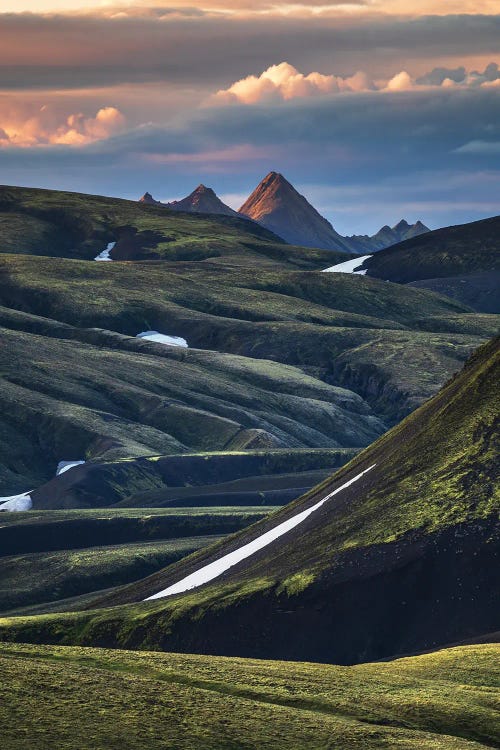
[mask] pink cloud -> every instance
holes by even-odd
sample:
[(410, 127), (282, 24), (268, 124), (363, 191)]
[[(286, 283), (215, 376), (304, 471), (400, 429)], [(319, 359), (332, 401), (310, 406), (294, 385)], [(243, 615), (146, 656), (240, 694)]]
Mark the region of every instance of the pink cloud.
[(62, 115), (49, 106), (45, 105), (32, 112), (27, 111), (25, 107), (4, 103), (0, 109), (0, 147), (39, 147), (49, 145), (59, 145), (80, 146), (104, 139), (122, 131), (126, 124), (125, 116), (116, 108), (111, 106), (100, 108), (94, 116), (87, 116), (81, 113), (72, 113), (68, 115)]
[(287, 100), (296, 98), (348, 91), (370, 90), (375, 86), (366, 74), (360, 71), (351, 77), (343, 78), (339, 76), (322, 74), (318, 72), (312, 72), (307, 75), (302, 74), (293, 66), (286, 62), (271, 66), (259, 76), (251, 75), (234, 83), (227, 89), (218, 91), (212, 99), (215, 103), (226, 104), (237, 102), (248, 104), (252, 104), (271, 99)]
[(416, 80), (405, 70), (399, 72), (390, 78), (375, 82), (365, 72), (359, 71), (348, 77), (312, 72), (306, 75), (300, 72), (286, 61), (276, 65), (271, 66), (258, 76), (251, 75), (237, 81), (227, 88), (220, 90), (210, 98), (208, 103), (218, 105), (243, 104), (250, 105), (272, 101), (285, 101), (293, 99), (342, 93), (355, 93), (371, 91), (390, 92), (398, 92), (429, 88), (496, 86), (500, 77), (499, 66), (491, 62), (482, 74), (476, 71), (465, 74), (463, 80), (457, 82), (448, 77), (438, 81), (424, 83)]

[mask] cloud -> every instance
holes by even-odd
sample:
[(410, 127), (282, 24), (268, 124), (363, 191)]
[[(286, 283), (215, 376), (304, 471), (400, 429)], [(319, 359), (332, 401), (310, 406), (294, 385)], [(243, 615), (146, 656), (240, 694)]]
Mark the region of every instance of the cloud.
[(414, 84), (412, 79), (409, 74), (405, 71), (401, 71), (390, 79), (387, 83), (387, 89), (390, 91), (405, 91), (413, 88)]
[(124, 130), (126, 123), (125, 117), (117, 108), (110, 106), (100, 108), (94, 116), (86, 116), (81, 113), (72, 113), (66, 116), (62, 116), (49, 105), (44, 105), (34, 112), (27, 114), (26, 107), (6, 106), (4, 101), (4, 107), (0, 109), (0, 147), (7, 147), (28, 148), (53, 145), (82, 146), (108, 138)]
[(359, 69), (369, 72), (371, 78), (388, 78), (405, 68), (417, 76), (434, 66), (466, 61), (469, 68), (482, 66), (485, 56), (497, 54), (500, 31), (500, 16), (464, 16), (404, 18), (384, 15), (369, 17), (309, 17), (306, 23), (296, 16), (258, 15), (249, 18), (230, 13), (183, 16), (168, 14), (160, 21), (156, 15), (125, 16), (1, 14), (0, 33), (0, 60), (3, 90), (51, 89), (74, 89), (159, 81), (182, 85), (206, 86), (206, 93), (226, 88), (251, 72), (257, 75), (271, 65), (285, 60), (302, 72), (318, 71), (346, 78)]
[(228, 88), (219, 90), (209, 101), (213, 104), (258, 104), (263, 102), (282, 101), (299, 98), (349, 92), (386, 91), (394, 92), (407, 91), (424, 87), (474, 87), (498, 85), (500, 78), (500, 71), (497, 63), (490, 63), (482, 73), (475, 71), (467, 73), (464, 66), (456, 69), (436, 68), (416, 80), (406, 71), (398, 72), (388, 80), (375, 83), (365, 72), (359, 71), (351, 76), (346, 77), (315, 72), (305, 75), (287, 62), (271, 66), (258, 76), (250, 75), (231, 84)]
[(286, 62), (271, 66), (258, 77), (251, 75), (234, 83), (228, 88), (224, 90), (219, 90), (213, 98), (215, 103), (227, 103), (240, 102), (246, 104), (254, 104), (262, 101), (276, 99), (288, 100), (299, 97), (304, 97), (344, 91), (358, 91), (374, 89), (374, 85), (365, 73), (359, 71), (352, 76), (344, 78), (333, 75), (324, 75), (318, 72), (313, 72), (306, 75), (301, 73), (293, 66)]
[(491, 155), (500, 155), (500, 141), (493, 142), (493, 141), (474, 140), (468, 142), (454, 150), (454, 153), (461, 154), (484, 155), (486, 156)]

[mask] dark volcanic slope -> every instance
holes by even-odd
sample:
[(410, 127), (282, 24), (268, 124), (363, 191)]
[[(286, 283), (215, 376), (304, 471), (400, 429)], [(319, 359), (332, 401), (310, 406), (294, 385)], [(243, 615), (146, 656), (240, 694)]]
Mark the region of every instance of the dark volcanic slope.
[(411, 282), (407, 285), (416, 288), (425, 289), (439, 294), (444, 295), (469, 306), (476, 311), (491, 314), (500, 314), (500, 270), (492, 271), (480, 271), (473, 273), (448, 277), (434, 278)]
[(406, 283), (426, 279), (433, 279), (500, 270), (500, 216), (466, 224), (439, 229), (421, 235), (380, 251), (363, 264), (369, 276), (400, 283)]
[(1, 635), (7, 639), (153, 647), (172, 650), (349, 663), (431, 648), (437, 645), (475, 637), (498, 629), (500, 614), (496, 595), (499, 495), (494, 483), (497, 478), (499, 341), (494, 340), (477, 351), (463, 370), (436, 396), (320, 486), (275, 515), (212, 548), (206, 549), (102, 602), (107, 605), (140, 600), (162, 590), (309, 507), (350, 480), (354, 480), (298, 526), (208, 585), (182, 595), (115, 609), (64, 615), (57, 618), (3, 621)]

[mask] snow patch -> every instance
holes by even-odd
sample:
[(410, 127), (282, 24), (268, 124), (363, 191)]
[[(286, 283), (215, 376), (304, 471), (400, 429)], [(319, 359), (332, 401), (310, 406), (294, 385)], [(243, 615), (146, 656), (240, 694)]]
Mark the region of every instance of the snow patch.
[(173, 346), (188, 348), (187, 340), (181, 337), (165, 335), (160, 333), (156, 331), (147, 331), (139, 333), (136, 337), (145, 339), (149, 340), (166, 345)]
[(365, 275), (368, 269), (360, 270), (355, 270), (362, 266), (365, 261), (374, 256), (370, 255), (366, 255), (343, 262), (327, 268), (322, 270), (323, 272), (346, 273), (355, 273), (361, 275)]
[(274, 528), (266, 532), (249, 543), (205, 566), (165, 589), (145, 599), (145, 601), (162, 598), (187, 591), (198, 587), (218, 577), (230, 568), (268, 545), (294, 528), (322, 506), (332, 497), (351, 485), (372, 469), (377, 464), (373, 465), (363, 471), (326, 496), (316, 504), (279, 524)]
[(93, 259), (96, 261), (110, 261), (114, 260), (110, 257), (110, 251), (115, 247), (116, 243), (117, 242), (110, 242), (107, 246), (105, 250), (104, 250), (98, 255)]
[(29, 493), (25, 493), (16, 495), (0, 497), (0, 511), (17, 512), (26, 511), (31, 509), (33, 504)]
[(57, 466), (56, 472), (56, 476), (60, 475), (60, 474), (64, 473), (73, 467), (79, 465), (85, 464), (85, 460), (80, 460), (76, 461), (60, 461)]

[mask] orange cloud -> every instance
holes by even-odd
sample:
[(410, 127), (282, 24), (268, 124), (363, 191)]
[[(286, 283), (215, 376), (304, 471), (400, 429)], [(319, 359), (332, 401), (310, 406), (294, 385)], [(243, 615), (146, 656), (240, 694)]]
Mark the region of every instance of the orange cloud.
[(0, 108), (0, 147), (32, 147), (54, 145), (82, 146), (96, 141), (105, 139), (123, 130), (126, 123), (125, 117), (117, 108), (110, 106), (99, 109), (94, 116), (87, 116), (81, 113), (74, 113), (67, 115), (62, 115), (46, 104), (34, 112), (28, 114), (24, 108), (16, 106), (10, 106), (4, 103)]
[[(209, 103), (226, 105), (237, 103), (249, 105), (270, 101), (283, 100), (347, 92), (361, 92), (374, 91), (397, 92), (431, 88), (497, 86), (500, 79), (500, 71), (497, 63), (490, 63), (482, 73), (475, 71), (467, 73), (463, 67), (455, 70), (436, 69), (420, 79), (415, 79), (406, 71), (400, 71), (389, 79), (373, 82), (365, 72), (359, 71), (351, 77), (342, 77), (331, 74), (327, 75), (315, 72), (304, 75), (286, 61), (279, 64), (271, 66), (259, 76), (251, 75), (237, 81), (227, 88), (219, 91), (210, 98)], [(447, 71), (451, 75), (455, 75), (455, 80), (446, 75)]]
[(374, 88), (374, 84), (365, 73), (360, 71), (350, 77), (344, 78), (333, 75), (325, 75), (318, 72), (313, 72), (307, 75), (302, 74), (293, 66), (286, 62), (271, 66), (258, 77), (251, 75), (234, 83), (227, 89), (218, 91), (213, 98), (218, 103), (227, 104), (237, 102), (248, 104), (254, 104), (267, 99), (279, 99), (286, 100), (303, 97), (346, 91), (353, 91), (368, 90)]

